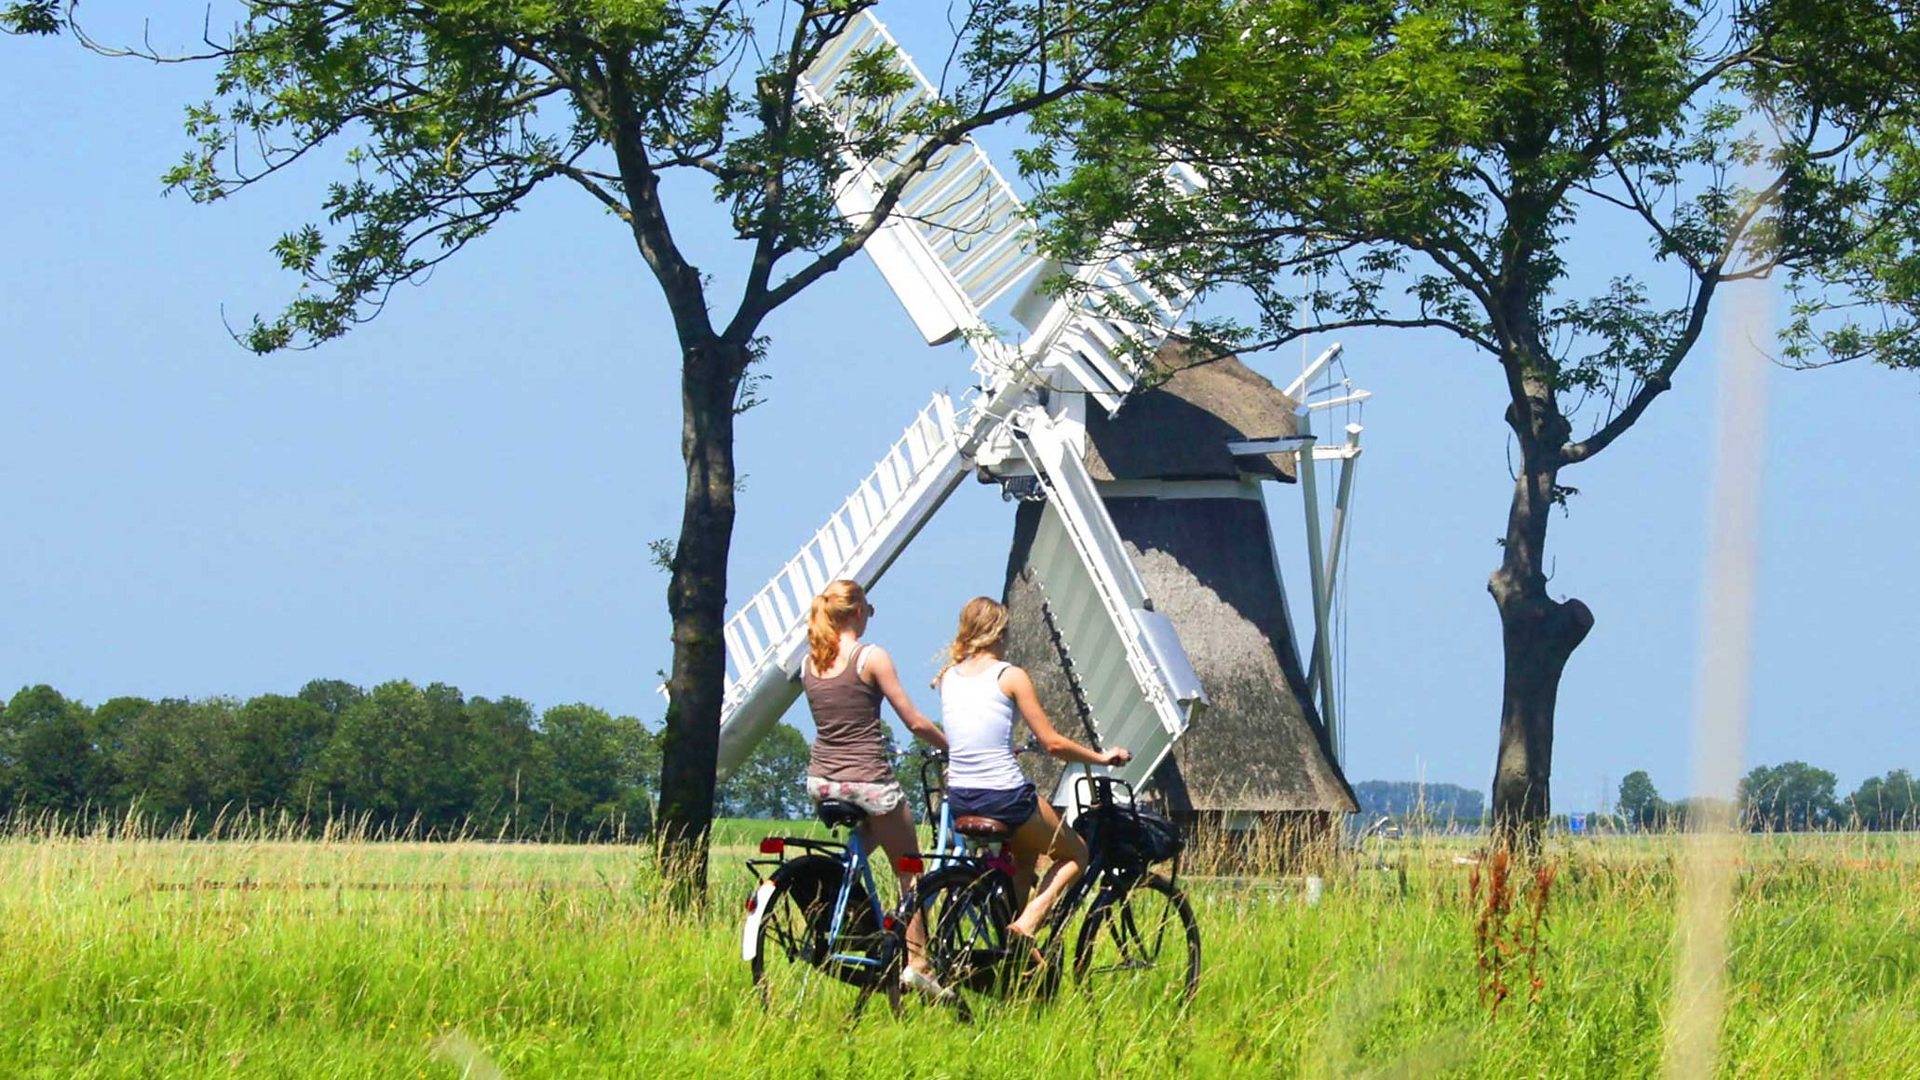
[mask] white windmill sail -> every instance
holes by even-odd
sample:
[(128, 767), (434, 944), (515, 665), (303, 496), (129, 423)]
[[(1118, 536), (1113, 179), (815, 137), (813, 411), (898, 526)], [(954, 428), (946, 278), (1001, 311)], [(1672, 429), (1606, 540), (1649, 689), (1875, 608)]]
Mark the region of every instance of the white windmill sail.
[[(906, 184), (891, 214), (865, 247), (930, 345), (985, 327), (980, 312), (1036, 269), (1043, 261), (1027, 242), (1021, 201), (971, 138), (938, 152), (926, 168)], [(887, 118), (938, 100), (938, 92), (876, 18), (864, 11), (826, 47), (801, 80), (802, 93), (846, 132), (855, 132), (867, 118)], [(835, 200), (844, 218), (856, 229), (869, 220), (887, 184), (896, 178), (914, 147), (907, 144), (890, 157), (867, 160), (851, 153)], [(854, 96), (848, 79), (860, 58), (876, 55), (909, 84), (902, 93), (887, 102)]]
[[(1119, 777), (1138, 787), (1144, 786), (1207, 697), (1169, 619), (1157, 612), (1086, 467), (1079, 446), (1043, 412), (1031, 410), (1017, 418), (1022, 449), (1046, 489), (1047, 501), (1028, 561), (1037, 573), (1049, 624), (1067, 661), (1084, 709), (1102, 747), (1125, 746), (1134, 756), (1126, 766), (1085, 770)], [(1066, 770), (1052, 801), (1073, 808), (1073, 783), (1083, 770)]]
[(1088, 394), (1109, 413), (1119, 410), (1124, 399), (1136, 386), (1141, 359), (1153, 355), (1171, 333), (1192, 295), (1185, 287), (1169, 296), (1147, 281), (1131, 257), (1123, 254), (1074, 274), (1074, 284), (1036, 315), (1046, 298), (1047, 275), (1039, 275), (1015, 307), (1016, 316), (1031, 320), (1032, 336), (1023, 348), (1041, 353), (1040, 367), (1054, 378)]

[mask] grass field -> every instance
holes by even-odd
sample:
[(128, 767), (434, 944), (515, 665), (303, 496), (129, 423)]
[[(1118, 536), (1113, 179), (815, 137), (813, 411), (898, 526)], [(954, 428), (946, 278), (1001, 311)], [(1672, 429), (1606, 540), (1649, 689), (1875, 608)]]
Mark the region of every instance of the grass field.
[[(1459, 845), (1413, 843), (1387, 851), (1392, 870), (1332, 868), (1320, 903), (1307, 907), (1298, 887), (1209, 878), (1191, 883), (1207, 952), (1200, 996), (1184, 1018), (1136, 1001), (1068, 993), (1052, 1003), (1000, 1006), (969, 1027), (915, 1005), (900, 1022), (877, 1010), (848, 1032), (837, 1019), (852, 997), (837, 986), (802, 1020), (768, 1019), (751, 996), (737, 941), (748, 878), (739, 861), (760, 827), (738, 822), (722, 831), (714, 903), (700, 916), (670, 913), (643, 851), (612, 847), (24, 839), (0, 841), (0, 1076), (926, 1076), (1351, 1076), (1355, 1075), (1644, 1076), (1658, 1071), (1668, 994), (1678, 839), (1610, 840), (1559, 847), (1534, 995), (1515, 958), (1514, 995), (1494, 1014), (1483, 1004), (1469, 876)], [(1723, 1073), (1735, 1076), (1903, 1076), (1920, 1063), (1920, 840), (1861, 835), (1751, 840), (1739, 875)]]

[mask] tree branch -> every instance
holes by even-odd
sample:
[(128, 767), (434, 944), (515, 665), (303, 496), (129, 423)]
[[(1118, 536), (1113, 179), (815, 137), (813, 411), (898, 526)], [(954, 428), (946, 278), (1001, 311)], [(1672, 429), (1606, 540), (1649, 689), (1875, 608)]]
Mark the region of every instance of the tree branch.
[(626, 218), (641, 254), (661, 286), (682, 342), (711, 338), (713, 333), (700, 272), (686, 259), (675, 241), (658, 191), (659, 177), (637, 135), (639, 117), (631, 91), (624, 83), (630, 72), (624, 56), (608, 55), (606, 61), (607, 110), (613, 125), (609, 133), (630, 215)]

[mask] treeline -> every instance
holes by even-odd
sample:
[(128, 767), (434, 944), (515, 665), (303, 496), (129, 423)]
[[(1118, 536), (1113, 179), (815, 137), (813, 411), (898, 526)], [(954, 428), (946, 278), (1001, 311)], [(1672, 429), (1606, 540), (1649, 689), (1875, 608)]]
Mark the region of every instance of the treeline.
[[(375, 834), (569, 839), (640, 839), (650, 830), (660, 768), (658, 736), (639, 720), (583, 704), (558, 705), (539, 712), (519, 697), (467, 697), (455, 686), (392, 681), (367, 690), (339, 680), (314, 680), (296, 694), (190, 700), (118, 697), (91, 708), (45, 685), (28, 687), (0, 704), (0, 816), (19, 821), (89, 822), (137, 817), (148, 827), (204, 834), (224, 819), (266, 818), (295, 831), (314, 832), (343, 822)], [(805, 736), (781, 724), (719, 793), (717, 811), (727, 816), (786, 817), (804, 810)]]
[[(1920, 828), (1920, 819), (1916, 819), (1917, 782), (1906, 768), (1864, 780), (1855, 791), (1843, 797), (1838, 795), (1836, 774), (1798, 760), (1777, 765), (1756, 767), (1740, 781), (1734, 809), (1741, 823), (1750, 830), (1771, 832), (1852, 829), (1882, 831)], [(1684, 799), (1672, 802), (1663, 799), (1644, 770), (1628, 774), (1621, 782), (1616, 810), (1629, 827), (1647, 830), (1679, 828), (1704, 799)]]
[(1408, 781), (1370, 780), (1352, 786), (1363, 820), (1370, 822), (1384, 815), (1398, 819), (1416, 819), (1434, 823), (1477, 824), (1484, 816), (1485, 794), (1459, 785), (1444, 783), (1427, 784)]

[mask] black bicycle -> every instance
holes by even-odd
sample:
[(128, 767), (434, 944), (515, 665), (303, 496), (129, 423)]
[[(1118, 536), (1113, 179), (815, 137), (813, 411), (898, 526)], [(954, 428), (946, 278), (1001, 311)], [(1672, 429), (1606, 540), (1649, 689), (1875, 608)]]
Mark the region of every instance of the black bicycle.
[[(1131, 786), (1119, 779), (1089, 775), (1075, 780), (1075, 797), (1082, 810), (1074, 822), (1090, 846), (1089, 866), (1051, 912), (1036, 941), (1044, 962), (1035, 965), (1028, 941), (1012, 937), (1007, 929), (1019, 907), (1012, 860), (1002, 846), (1013, 830), (1004, 822), (975, 818), (952, 819), (943, 806), (937, 819), (964, 843), (964, 853), (930, 856), (943, 864), (921, 879), (915, 897), (929, 928), (929, 963), (937, 979), (953, 993), (949, 1001), (964, 1019), (972, 1015), (968, 997), (1052, 996), (1060, 987), (1070, 923), (1084, 906), (1085, 916), (1074, 935), (1070, 966), (1076, 983), (1089, 993), (1186, 1006), (1198, 991), (1202, 942), (1192, 907), (1178, 886), (1179, 834), (1172, 822), (1139, 806)], [(1172, 864), (1164, 876), (1152, 868), (1163, 861)]]

